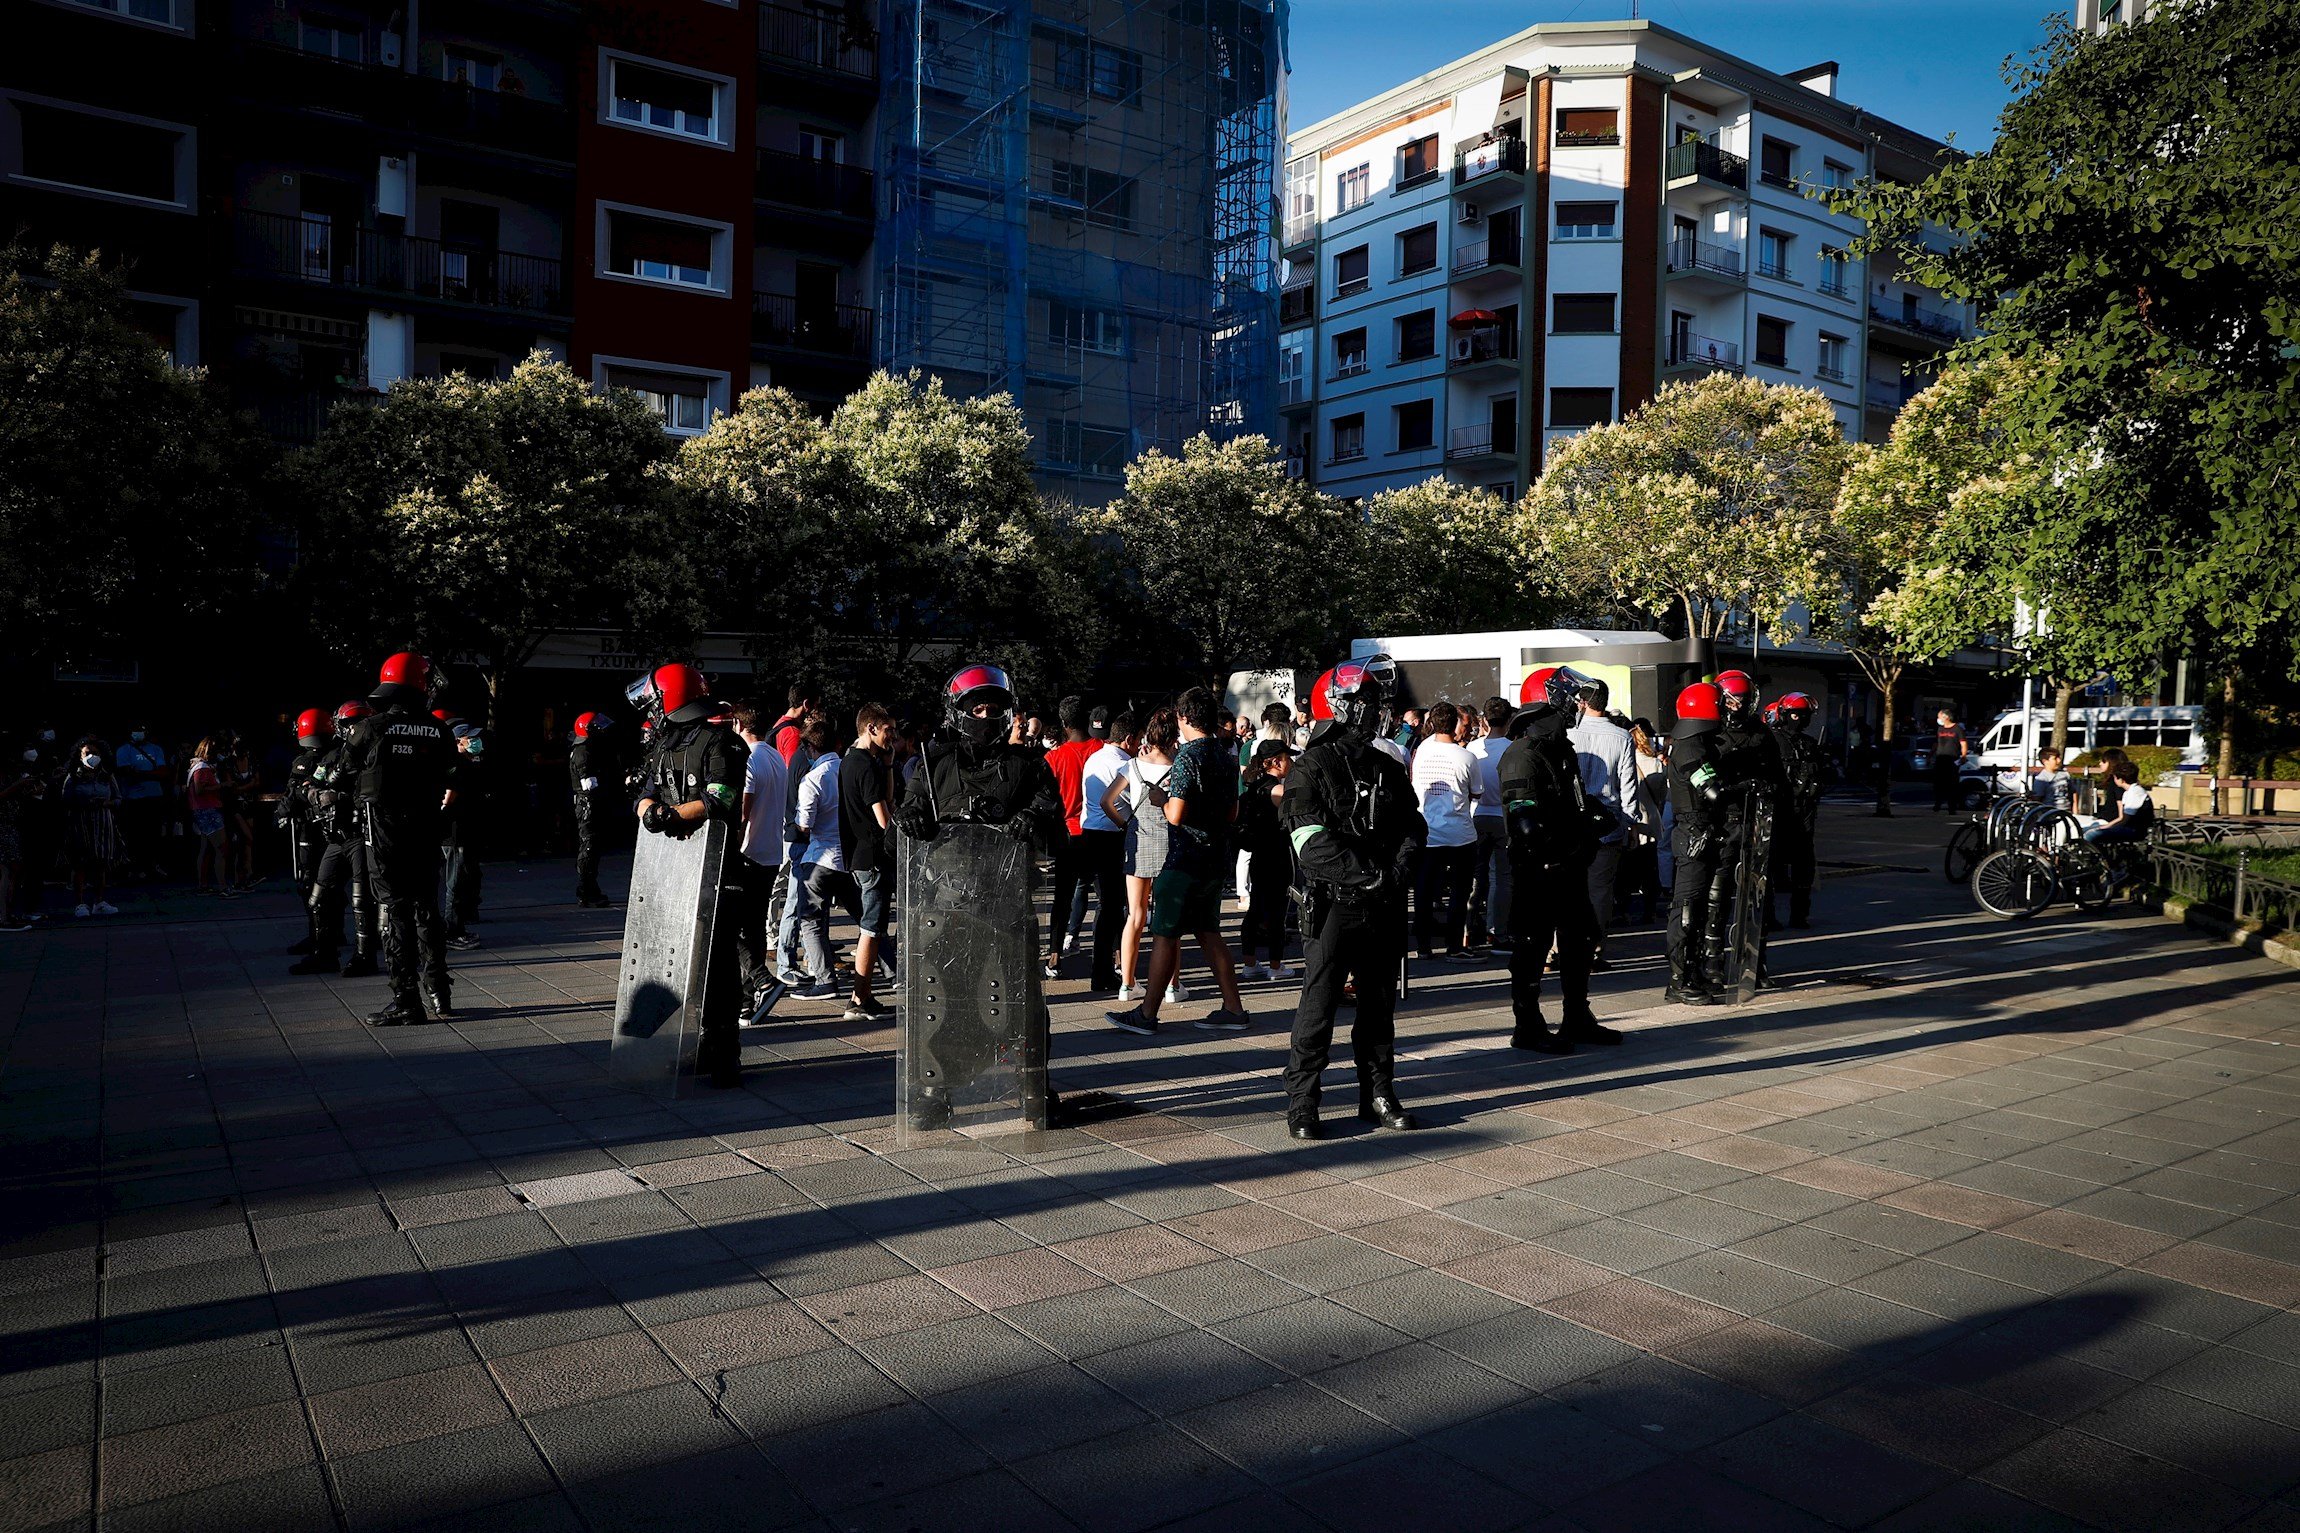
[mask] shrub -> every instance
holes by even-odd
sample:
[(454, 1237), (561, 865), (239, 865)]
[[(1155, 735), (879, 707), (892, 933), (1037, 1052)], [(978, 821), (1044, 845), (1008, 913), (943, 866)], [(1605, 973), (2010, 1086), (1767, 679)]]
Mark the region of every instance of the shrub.
[[(2124, 748), (2125, 754), (2138, 770), (2142, 784), (2154, 785), (2179, 769), (2181, 752), (2178, 747), (2137, 745)], [(2086, 750), (2067, 764), (2072, 772), (2080, 772), (2098, 767), (2100, 759), (2096, 752)]]

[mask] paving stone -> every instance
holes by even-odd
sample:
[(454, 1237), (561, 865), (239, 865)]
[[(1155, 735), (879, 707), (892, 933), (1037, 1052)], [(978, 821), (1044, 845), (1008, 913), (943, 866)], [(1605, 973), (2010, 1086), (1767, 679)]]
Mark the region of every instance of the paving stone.
[(2179, 1466), (2127, 1450), (2077, 1431), (2062, 1429), (1982, 1470), (1986, 1481), (2094, 1526), (2117, 1533), (2179, 1533), (2225, 1526), (2250, 1507), (2249, 1500)]
[(1465, 1470), (1428, 1447), (1412, 1444), (1316, 1476), (1293, 1487), (1291, 1494), (1298, 1502), (1316, 1509), (1321, 1522), (1344, 1533), (1383, 1533), (1421, 1518), (1429, 1525), (1469, 1533), (1515, 1526), (1523, 1520), (1524, 1503), (1517, 1493), (1486, 1477)]
[(1118, 1349), (1082, 1360), (1080, 1368), (1154, 1415), (1166, 1417), (1188, 1409), (1280, 1384), (1287, 1378), (1281, 1369), (1211, 1333), (1194, 1331)]
[(962, 1387), (1031, 1370), (1054, 1360), (1053, 1354), (1021, 1332), (992, 1315), (974, 1314), (965, 1317), (884, 1336), (860, 1339), (854, 1345), (883, 1370), (915, 1394), (925, 1395)]
[(1138, 1425), (1147, 1419), (1144, 1411), (1081, 1369), (1067, 1364), (1054, 1364), (938, 1394), (930, 1401), (934, 1411), (999, 1462), (1011, 1462)]
[(1152, 1423), (1032, 1458), (1013, 1466), (1017, 1476), (1077, 1525), (1104, 1533), (1132, 1533), (1171, 1522), (1218, 1505), (1238, 1502), (1255, 1483), (1188, 1437), (1163, 1424)]
[(1397, 1430), (1305, 1382), (1289, 1381), (1245, 1397), (1212, 1404), (1173, 1417), (1171, 1424), (1235, 1465), (1267, 1483), (1283, 1483), (1403, 1442)]
[(1000, 1312), (1004, 1320), (1028, 1333), (1057, 1354), (1075, 1360), (1189, 1329), (1188, 1322), (1123, 1287), (1107, 1286), (1017, 1306)]
[(570, 1483), (633, 1471), (734, 1445), (739, 1436), (699, 1389), (684, 1381), (635, 1392), (615, 1395), (524, 1418), (525, 1424), (561, 1482)]
[(323, 1455), (335, 1459), (452, 1432), (467, 1430), (508, 1419), (510, 1412), (485, 1366), (475, 1363), (310, 1397), (308, 1404)]
[(100, 1448), (101, 1494), (99, 1510), (106, 1511), (250, 1478), (310, 1462), (317, 1456), (301, 1406), (291, 1401), (252, 1406), (105, 1439)]
[(1564, 1506), (1661, 1463), (1667, 1455), (1648, 1440), (1655, 1434), (1621, 1432), (1591, 1416), (1553, 1400), (1534, 1397), (1427, 1435), (1425, 1442), (1440, 1453), (1504, 1485), (1534, 1506)]
[(520, 1424), (509, 1422), (332, 1461), (327, 1468), (348, 1526), (355, 1530), (397, 1527), (543, 1494), (552, 1488), (550, 1473)]
[(1854, 1527), (1867, 1525), (1945, 1485), (1951, 1472), (1796, 1413), (1788, 1413), (1700, 1451), (1693, 1460), (1701, 1466), (1836, 1525)]
[(1239, 1260), (1227, 1259), (1145, 1276), (1127, 1283), (1130, 1289), (1196, 1324), (1210, 1324), (1300, 1300), (1303, 1291)]
[(989, 1466), (984, 1454), (926, 1407), (913, 1403), (848, 1417), (769, 1438), (762, 1445), (767, 1456), (787, 1478), (805, 1487), (805, 1496), (818, 1507), (835, 1511), (976, 1474)]
[(730, 1371), (710, 1381), (719, 1405), (753, 1437), (761, 1439), (810, 1428), (908, 1402), (908, 1395), (859, 1353), (843, 1349), (808, 1355), (802, 1369), (781, 1360)]
[(122, 1508), (106, 1515), (103, 1527), (133, 1533), (152, 1533), (229, 1528), (240, 1533), (295, 1533), (332, 1524), (333, 1516), (325, 1478), (319, 1465), (306, 1463), (269, 1473)]

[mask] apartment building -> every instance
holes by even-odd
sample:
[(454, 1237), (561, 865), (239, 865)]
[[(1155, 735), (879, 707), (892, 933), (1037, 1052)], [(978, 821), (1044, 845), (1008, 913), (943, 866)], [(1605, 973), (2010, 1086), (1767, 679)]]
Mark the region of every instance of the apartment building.
[(2075, 0), (2074, 23), (2081, 31), (2098, 32), (2113, 24), (2145, 20), (2151, 9), (2151, 0)]
[(1291, 135), (1287, 150), (1278, 387), (1288, 453), (1300, 472), (1334, 495), (1358, 498), (1440, 473), (1515, 498), (1560, 440), (1635, 408), (1665, 382), (1720, 369), (1821, 390), (1849, 437), (1876, 439), (1971, 317), (1884, 262), (1851, 257), (1859, 223), (1829, 210), (1814, 194), (1865, 176), (1920, 179), (1946, 147), (1839, 100), (1835, 65), (1777, 75), (1650, 22), (1543, 23)]
[(35, 239), (97, 248), (126, 262), (140, 317), (181, 362), (206, 364), (284, 440), (309, 440), (329, 407), (409, 376), (457, 371), (496, 376), (540, 346), (598, 382), (641, 390), (675, 433), (697, 432), (745, 386), (773, 380), (828, 402), (859, 384), (875, 356), (870, 309), (875, 207), (869, 160), (877, 112), (876, 33), (861, 13), (741, 0), (670, 5), (646, 0), (168, 0), (0, 0), (0, 224)]

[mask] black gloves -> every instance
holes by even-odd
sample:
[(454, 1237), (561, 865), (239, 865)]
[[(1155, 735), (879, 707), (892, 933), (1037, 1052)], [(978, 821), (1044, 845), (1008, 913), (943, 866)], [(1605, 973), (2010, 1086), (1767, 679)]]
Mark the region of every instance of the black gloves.
[(895, 826), (900, 833), (909, 838), (921, 841), (931, 841), (937, 833), (937, 823), (931, 812), (922, 807), (906, 805), (897, 810), (895, 817)]
[(651, 833), (664, 834), (677, 834), (681, 832), (685, 824), (675, 808), (658, 800), (649, 803), (642, 817), (643, 828)]
[(1001, 824), (1000, 828), (1008, 837), (1028, 844), (1034, 840), (1035, 823), (1033, 817), (1025, 812), (1013, 816)]

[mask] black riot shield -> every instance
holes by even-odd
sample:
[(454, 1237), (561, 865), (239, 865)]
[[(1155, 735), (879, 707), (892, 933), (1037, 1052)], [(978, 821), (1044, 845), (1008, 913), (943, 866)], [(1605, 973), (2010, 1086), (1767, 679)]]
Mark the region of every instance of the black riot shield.
[(701, 1035), (702, 1013), (713, 940), (734, 940), (733, 932), (717, 932), (719, 896), (729, 831), (723, 822), (712, 818), (684, 837), (644, 833), (638, 838), (632, 871), (611, 1045), (610, 1074), (621, 1082), (666, 1097), (675, 1096), (694, 1075)]
[(1727, 977), (1741, 1005), (1753, 1000), (1763, 978), (1776, 795), (1769, 788), (1752, 789), (1739, 846), (1740, 859), (1734, 882), (1734, 904), (1728, 953), (1731, 969)]
[(905, 1132), (951, 1130), (967, 1133), (1042, 1130), (1048, 1126), (1048, 1019), (1041, 988), (1030, 845), (994, 826), (946, 821), (929, 842), (898, 836), (899, 900), (904, 932), (897, 1122)]

